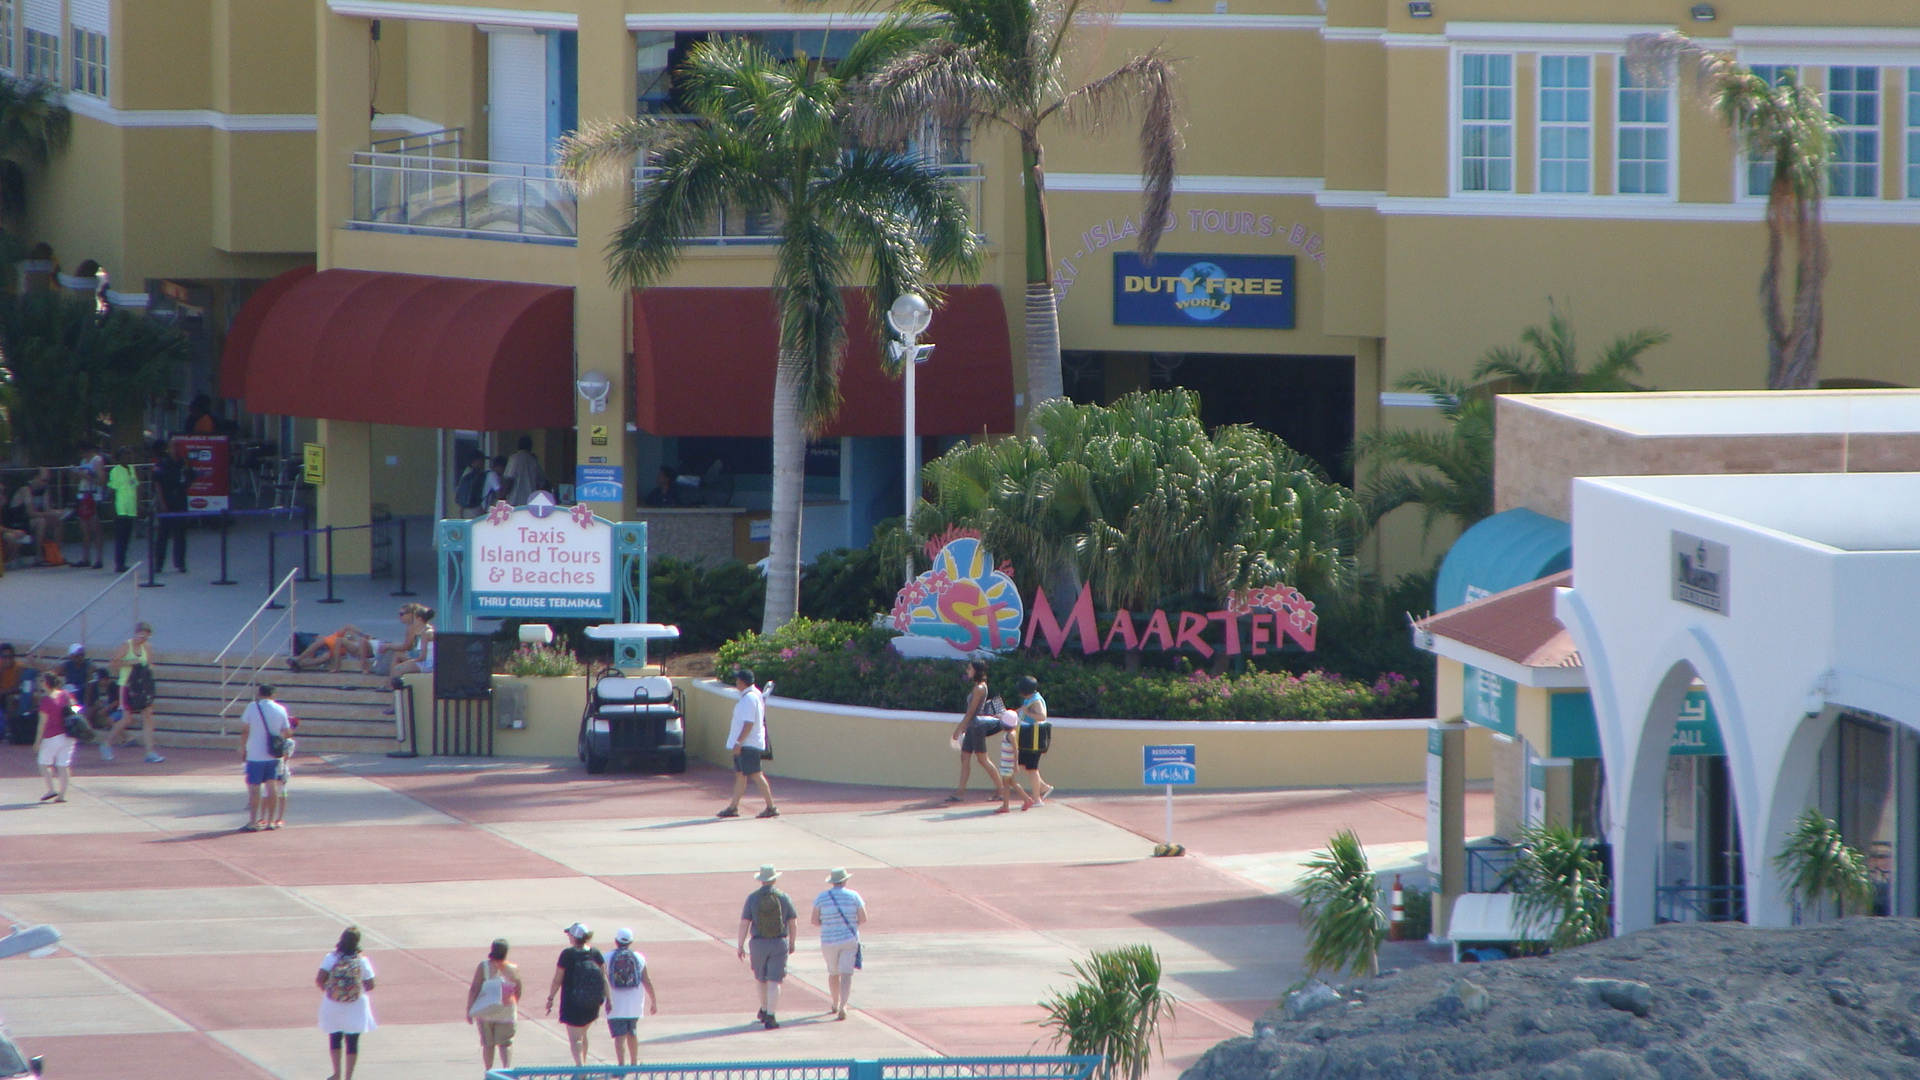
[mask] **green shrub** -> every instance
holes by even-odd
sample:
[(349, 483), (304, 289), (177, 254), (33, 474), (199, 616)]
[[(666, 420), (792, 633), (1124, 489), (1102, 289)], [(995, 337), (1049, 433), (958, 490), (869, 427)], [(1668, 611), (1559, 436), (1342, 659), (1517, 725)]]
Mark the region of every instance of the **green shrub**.
[(508, 655), (505, 664), (505, 675), (523, 677), (548, 677), (577, 676), (586, 674), (585, 664), (569, 649), (562, 644), (557, 643), (552, 645), (527, 644), (521, 646)]
[[(992, 686), (1005, 693), (1022, 674), (1037, 678), (1052, 714), (1082, 718), (1206, 720), (1325, 720), (1403, 716), (1414, 703), (1419, 689), (1413, 681), (1392, 673), (1370, 681), (1349, 681), (1317, 670), (1300, 674), (1256, 670), (1223, 676), (1155, 670), (1131, 671), (1104, 661), (1056, 660), (1042, 655), (1014, 654), (992, 661)], [(964, 697), (961, 666), (953, 661), (902, 658), (888, 646), (893, 633), (862, 623), (797, 619), (772, 635), (746, 634), (719, 649), (718, 670), (747, 665), (762, 680), (777, 680), (782, 696), (886, 709), (957, 711)]]
[(884, 565), (878, 548), (835, 548), (820, 554), (802, 570), (799, 605), (801, 615), (816, 619), (867, 622), (875, 614), (889, 611), (904, 577), (904, 561), (895, 562), (891, 567)]
[(651, 562), (648, 581), (648, 621), (677, 625), (682, 635), (671, 647), (678, 652), (699, 651), (714, 648), (761, 623), (766, 581), (757, 569), (735, 559), (709, 566), (666, 556)]

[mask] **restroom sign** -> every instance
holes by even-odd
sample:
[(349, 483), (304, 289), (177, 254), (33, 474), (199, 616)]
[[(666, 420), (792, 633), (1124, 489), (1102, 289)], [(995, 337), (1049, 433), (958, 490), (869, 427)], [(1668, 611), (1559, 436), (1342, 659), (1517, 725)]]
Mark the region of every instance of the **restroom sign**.
[(1116, 252), (1113, 257), (1113, 322), (1117, 325), (1289, 329), (1295, 326), (1295, 259), (1291, 256), (1159, 253), (1149, 265), (1133, 252)]

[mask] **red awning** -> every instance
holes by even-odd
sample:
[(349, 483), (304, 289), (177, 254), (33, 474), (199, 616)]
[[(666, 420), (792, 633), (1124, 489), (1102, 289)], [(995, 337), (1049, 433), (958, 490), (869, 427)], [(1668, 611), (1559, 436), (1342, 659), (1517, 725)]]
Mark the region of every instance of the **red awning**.
[[(771, 432), (772, 395), (778, 336), (772, 290), (761, 288), (651, 288), (634, 293), (635, 408), (637, 425), (654, 435), (768, 437)], [(938, 345), (930, 361), (920, 366), (916, 375), (917, 427), (922, 435), (964, 435), (1011, 432), (1014, 424), (1011, 354), (1006, 311), (998, 289), (990, 285), (950, 288), (924, 337)], [(902, 383), (882, 373), (879, 346), (867, 323), (869, 306), (865, 290), (847, 290), (850, 341), (841, 376), (842, 408), (823, 433), (829, 436), (899, 436), (903, 430)]]
[(230, 340), (224, 365), (238, 348), (239, 393), (251, 412), (422, 427), (497, 430), (571, 426), (573, 422), (573, 301), (570, 287), (332, 269), (297, 280), (274, 297), (256, 296), (242, 311), (237, 327), (263, 299), (268, 306), (245, 341)]
[(279, 299), (297, 284), (315, 273), (315, 266), (304, 265), (285, 272), (266, 282), (253, 292), (235, 318), (229, 330), (221, 357), (219, 395), (223, 398), (243, 398), (248, 363), (262, 324)]

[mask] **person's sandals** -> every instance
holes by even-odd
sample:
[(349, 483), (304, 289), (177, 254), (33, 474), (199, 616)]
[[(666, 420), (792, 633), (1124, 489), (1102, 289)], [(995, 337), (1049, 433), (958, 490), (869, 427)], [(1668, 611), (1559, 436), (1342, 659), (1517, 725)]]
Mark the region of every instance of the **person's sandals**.
[(67, 799), (64, 794), (57, 795), (53, 800), (56, 803), (66, 803)]
[(763, 1023), (764, 1030), (778, 1029), (781, 1025), (772, 1013), (768, 1013)]
[(756, 1018), (757, 1022), (764, 1023), (770, 1018), (770, 1014), (764, 1009), (757, 1010)]
[(716, 818), (736, 818), (740, 815), (737, 808), (729, 806), (716, 814)]
[(239, 831), (254, 832), (267, 831), (270, 827), (263, 824), (257, 821), (250, 821)]
[(1022, 812), (1029, 810), (1038, 804), (1036, 800), (1028, 798), (1023, 800), (1023, 804), (1021, 808)]
[(1010, 804), (1004, 802), (992, 813), (999, 814), (1009, 813), (1012, 810)]
[(956, 803), (964, 801), (964, 795), (956, 793), (946, 797), (944, 801), (947, 803)]
[(1037, 795), (1035, 799), (1036, 803), (1044, 803), (1046, 799), (1054, 792), (1055, 788), (1051, 785), (1047, 785)]
[(269, 828), (277, 830), (283, 828), (285, 824), (283, 820), (278, 820), (273, 822), (269, 826)]
[(54, 791), (49, 791), (41, 797), (39, 801), (42, 802), (47, 802), (52, 801), (58, 798), (58, 793)]
[(780, 816), (777, 808), (773, 806), (768, 806), (755, 816), (758, 818), (772, 818)]
[(843, 1021), (847, 1019), (847, 1014), (845, 1008), (836, 1011), (835, 1016), (836, 1020)]

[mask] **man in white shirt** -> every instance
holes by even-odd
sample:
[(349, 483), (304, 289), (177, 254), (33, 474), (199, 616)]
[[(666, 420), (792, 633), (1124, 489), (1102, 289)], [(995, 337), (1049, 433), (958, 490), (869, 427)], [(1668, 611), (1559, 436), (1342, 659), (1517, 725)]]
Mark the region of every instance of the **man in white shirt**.
[(769, 783), (761, 769), (761, 759), (768, 748), (764, 696), (754, 683), (754, 672), (743, 668), (732, 672), (731, 679), (740, 696), (734, 709), (727, 748), (733, 755), (735, 775), (733, 795), (730, 804), (715, 816), (723, 818), (738, 817), (740, 804), (750, 777), (765, 801), (765, 807), (757, 816), (761, 818), (777, 817), (778, 813)]
[(256, 832), (284, 827), (285, 801), (285, 760), (272, 753), (270, 736), (286, 738), (290, 735), (291, 723), (286, 708), (273, 699), (274, 686), (262, 684), (257, 687), (257, 698), (243, 712), (242, 754), (245, 761), (246, 782), (249, 794), (249, 822), (243, 829)]

